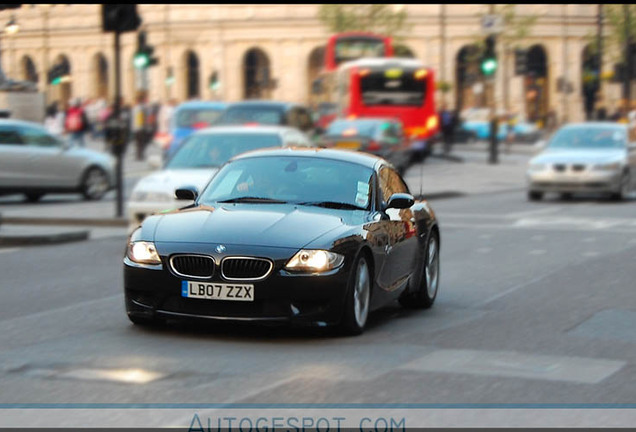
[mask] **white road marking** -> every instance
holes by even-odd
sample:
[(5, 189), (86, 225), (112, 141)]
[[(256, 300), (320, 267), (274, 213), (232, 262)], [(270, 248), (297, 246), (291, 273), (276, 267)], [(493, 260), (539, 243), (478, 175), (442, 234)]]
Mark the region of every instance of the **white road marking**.
[(584, 239), (583, 238), (582, 242), (589, 243), (596, 242), (596, 238), (594, 237), (589, 237)]
[(625, 366), (627, 362), (606, 359), (588, 358), (565, 356), (539, 355), (530, 353), (466, 350), (442, 349), (421, 357), (403, 365), (400, 369), (422, 372), (460, 373), (485, 376), (525, 378), (530, 379), (596, 384), (617, 372)]
[(590, 257), (595, 257), (600, 255), (600, 253), (599, 252), (590, 251), (582, 253), (583, 256)]
[(545, 236), (543, 235), (536, 235), (531, 237), (531, 240), (536, 241), (541, 241), (545, 240)]
[(486, 248), (482, 248), (476, 249), (476, 252), (481, 253), (490, 253), (492, 250), (492, 248), (484, 247)]
[(9, 253), (17, 251), (21, 249), (22, 248), (7, 248), (5, 249), (0, 249), (0, 253)]

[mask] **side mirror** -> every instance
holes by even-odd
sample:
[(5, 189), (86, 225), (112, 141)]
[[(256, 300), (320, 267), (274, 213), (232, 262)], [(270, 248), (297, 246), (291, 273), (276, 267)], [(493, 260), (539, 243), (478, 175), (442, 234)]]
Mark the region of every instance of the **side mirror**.
[(391, 208), (402, 209), (410, 208), (414, 205), (415, 201), (414, 197), (412, 195), (404, 193), (395, 193), (390, 197), (388, 202), (386, 206), (387, 209)]
[(148, 164), (151, 169), (157, 169), (161, 168), (162, 164), (162, 159), (161, 155), (150, 155), (148, 159)]
[(175, 190), (175, 198), (178, 200), (182, 200), (193, 201), (197, 199), (199, 193), (196, 187), (192, 186), (185, 186)]

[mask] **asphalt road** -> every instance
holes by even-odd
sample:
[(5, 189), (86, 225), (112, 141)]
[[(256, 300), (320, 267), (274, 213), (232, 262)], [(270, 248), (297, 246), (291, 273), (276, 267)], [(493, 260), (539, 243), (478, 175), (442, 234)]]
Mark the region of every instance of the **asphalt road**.
[[(230, 402), (375, 403), (635, 403), (636, 370), (636, 266), (632, 265), (636, 248), (636, 201), (624, 203), (590, 199), (528, 203), (524, 194), (512, 192), (433, 201), (442, 229), (441, 285), (436, 305), (429, 311), (406, 311), (396, 305), (373, 314), (367, 332), (360, 337), (340, 337), (315, 331), (220, 324), (205, 325), (179, 324), (160, 330), (139, 329), (130, 324), (124, 313), (121, 264), (125, 239), (121, 236), (57, 246), (0, 250), (0, 388), (0, 403), (226, 403)], [(133, 384), (119, 381), (129, 368), (144, 370), (136, 373), (148, 382)]]

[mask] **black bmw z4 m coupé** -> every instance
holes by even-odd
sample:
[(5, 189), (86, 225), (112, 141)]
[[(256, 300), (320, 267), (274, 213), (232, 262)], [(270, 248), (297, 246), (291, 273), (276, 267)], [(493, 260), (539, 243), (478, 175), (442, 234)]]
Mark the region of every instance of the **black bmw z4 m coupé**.
[(266, 149), (239, 155), (224, 165), (200, 194), (195, 188), (184, 187), (175, 192), (177, 198), (195, 202), (179, 210), (149, 217), (130, 236), (124, 263), (124, 284), (127, 313), (132, 323), (151, 325), (174, 319), (191, 318), (299, 324), (313, 326), (337, 326), (345, 334), (360, 334), (364, 329), (370, 312), (396, 300), (407, 307), (428, 308), (435, 302), (439, 280), (440, 232), (434, 212), (426, 201), (416, 201), (395, 169), (383, 159), (358, 152), (324, 149)]

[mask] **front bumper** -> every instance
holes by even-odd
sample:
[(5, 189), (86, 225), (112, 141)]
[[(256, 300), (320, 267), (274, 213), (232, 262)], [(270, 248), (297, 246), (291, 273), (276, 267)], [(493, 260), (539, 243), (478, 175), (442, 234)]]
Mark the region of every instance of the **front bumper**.
[[(274, 270), (264, 281), (245, 281), (240, 283), (254, 285), (254, 302), (198, 299), (182, 297), (182, 281), (187, 279), (175, 276), (168, 268), (168, 256), (162, 256), (163, 264), (156, 269), (144, 268), (124, 258), (124, 285), (127, 314), (143, 317), (159, 317), (167, 319), (179, 319), (186, 318), (243, 321), (292, 323), (300, 325), (319, 326), (338, 324), (343, 312), (348, 276), (347, 259), (341, 268), (319, 275), (300, 275), (290, 273), (282, 269), (288, 259), (275, 260)], [(214, 276), (205, 282), (216, 283), (233, 283), (225, 280), (216, 272)]]
[(535, 192), (549, 192), (572, 193), (578, 192), (587, 193), (612, 193), (620, 191), (621, 183), (621, 173), (617, 171), (602, 171), (588, 170), (577, 173), (560, 173), (546, 169), (546, 170), (537, 172), (527, 171), (527, 177), (528, 189)]

